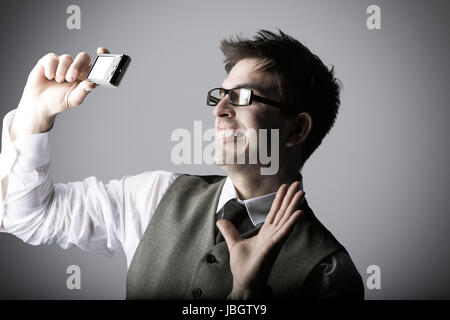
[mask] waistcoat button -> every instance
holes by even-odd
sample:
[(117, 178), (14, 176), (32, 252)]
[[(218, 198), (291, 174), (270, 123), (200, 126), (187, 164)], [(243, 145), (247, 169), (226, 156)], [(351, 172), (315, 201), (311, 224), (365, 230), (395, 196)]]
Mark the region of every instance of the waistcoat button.
[(192, 291), (193, 298), (194, 297), (200, 297), (202, 294), (202, 290), (199, 288), (195, 289)]
[(214, 255), (210, 254), (208, 254), (206, 259), (208, 263), (210, 263), (211, 264), (216, 262), (216, 259)]

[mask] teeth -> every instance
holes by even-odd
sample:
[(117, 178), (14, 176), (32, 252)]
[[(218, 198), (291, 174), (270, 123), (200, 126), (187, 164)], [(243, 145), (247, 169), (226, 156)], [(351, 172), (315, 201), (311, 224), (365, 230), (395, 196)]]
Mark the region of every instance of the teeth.
[(234, 130), (220, 130), (218, 133), (218, 137), (221, 138), (225, 138), (230, 137), (234, 135)]
[(224, 137), (231, 137), (233, 135), (234, 131), (232, 130), (224, 130)]
[(242, 131), (240, 130), (229, 129), (225, 130), (219, 130), (217, 133), (217, 137), (220, 138), (236, 137), (240, 137), (244, 135)]

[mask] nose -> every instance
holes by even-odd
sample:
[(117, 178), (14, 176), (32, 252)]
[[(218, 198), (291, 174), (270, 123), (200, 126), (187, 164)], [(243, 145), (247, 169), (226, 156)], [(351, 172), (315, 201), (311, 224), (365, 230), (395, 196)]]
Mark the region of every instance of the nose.
[(217, 105), (214, 108), (212, 112), (215, 117), (234, 117), (235, 115), (235, 111), (233, 107), (229, 102), (229, 97), (227, 94), (225, 97), (221, 99)]

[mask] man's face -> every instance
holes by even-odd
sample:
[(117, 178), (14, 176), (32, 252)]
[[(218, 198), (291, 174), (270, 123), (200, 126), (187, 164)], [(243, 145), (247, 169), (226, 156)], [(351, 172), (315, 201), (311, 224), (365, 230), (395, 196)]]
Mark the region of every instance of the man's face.
[[(280, 110), (274, 107), (255, 101), (250, 106), (234, 106), (230, 104), (229, 97), (227, 94), (215, 107), (213, 111), (215, 118), (216, 137), (215, 142), (215, 162), (219, 165), (224, 163), (217, 157), (226, 153), (227, 159), (230, 154), (238, 155), (247, 155), (246, 164), (248, 163), (248, 159), (249, 152), (256, 151), (254, 147), (250, 148), (250, 145), (255, 146), (269, 148), (265, 150), (269, 150), (270, 146), (260, 146), (257, 139), (259, 129), (280, 129), (282, 124)], [(232, 69), (227, 77), (222, 84), (222, 88), (229, 89), (242, 86), (253, 90), (254, 94), (276, 101), (280, 101), (276, 88), (277, 88), (276, 77), (272, 74), (262, 71), (256, 71), (257, 67), (261, 60), (253, 58), (248, 58), (239, 61)], [(270, 130), (268, 130), (268, 137), (267, 139), (270, 143)], [(250, 132), (256, 133), (256, 136)]]

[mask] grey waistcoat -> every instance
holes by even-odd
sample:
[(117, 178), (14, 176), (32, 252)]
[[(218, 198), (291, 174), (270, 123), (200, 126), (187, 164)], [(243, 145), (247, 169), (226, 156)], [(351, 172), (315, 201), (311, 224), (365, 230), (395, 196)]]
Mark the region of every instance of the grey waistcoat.
[[(201, 176), (181, 175), (171, 185), (161, 200), (135, 252), (127, 274), (127, 299), (226, 299), (232, 288), (232, 276), (229, 265), (229, 254), (225, 241), (215, 244), (214, 230), (217, 205), (225, 180), (224, 176)], [(300, 293), (304, 281), (310, 272), (322, 259), (343, 247), (334, 237), (314, 216), (305, 199), (300, 207), (304, 212), (284, 244), (269, 276), (268, 283), (274, 298), (291, 297)], [(256, 235), (261, 227), (259, 226), (241, 236), (247, 238)]]

